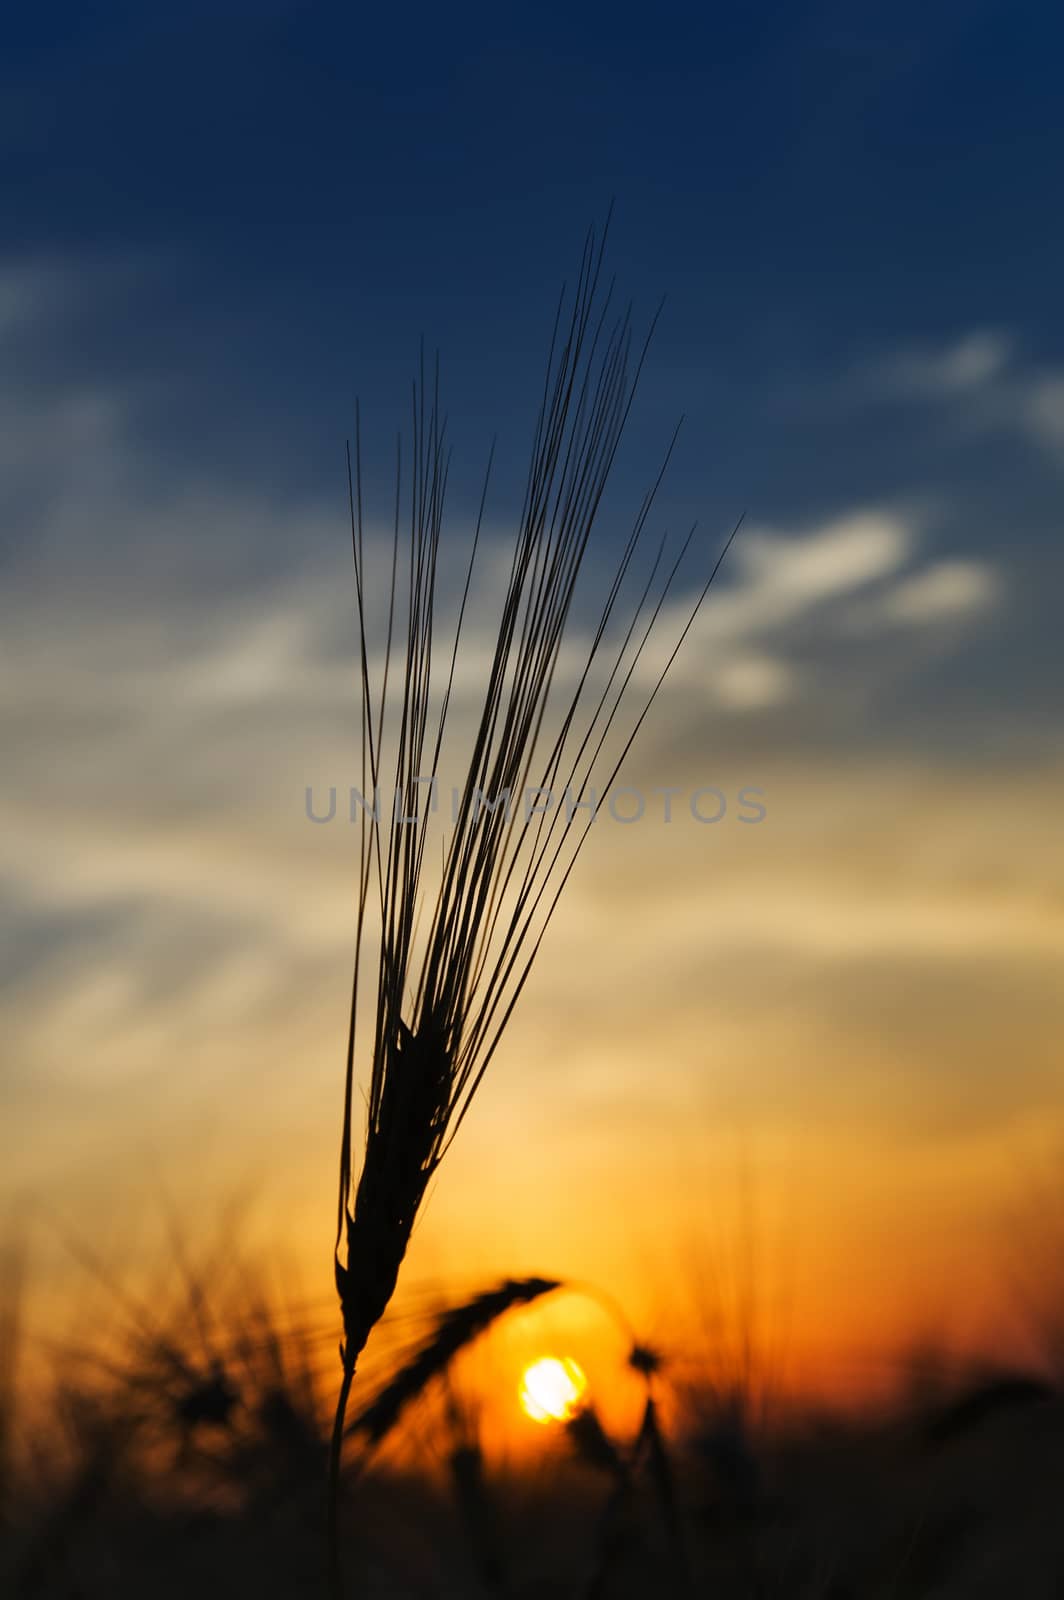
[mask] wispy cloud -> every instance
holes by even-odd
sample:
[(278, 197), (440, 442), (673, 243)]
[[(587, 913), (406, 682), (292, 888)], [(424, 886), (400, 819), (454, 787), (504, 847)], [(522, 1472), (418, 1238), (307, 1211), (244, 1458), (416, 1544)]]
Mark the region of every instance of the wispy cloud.
[(1026, 359), (1016, 339), (1003, 329), (974, 329), (951, 341), (902, 347), (892, 354), (849, 375), (842, 384), (848, 401), (866, 405), (917, 404), (942, 408), (966, 429), (1017, 435), (1059, 461), (1064, 455), (1064, 371)]
[(956, 560), (937, 564), (897, 584), (883, 596), (882, 615), (888, 621), (914, 626), (923, 626), (941, 621), (973, 616), (992, 607), (998, 595), (999, 585), (993, 569), (986, 563)]
[(970, 395), (984, 391), (1004, 375), (1015, 357), (1015, 342), (1007, 333), (991, 330), (975, 330), (952, 343), (931, 347), (905, 349), (885, 361), (870, 378), (870, 388), (892, 390), (903, 396), (922, 395), (929, 398)]
[[(958, 628), (974, 626), (1000, 602), (1006, 584), (991, 562), (974, 559), (936, 560), (927, 547), (926, 518), (911, 509), (859, 509), (818, 526), (792, 529), (752, 527), (735, 546), (732, 573), (691, 629), (690, 647), (676, 663), (675, 681), (700, 687), (706, 700), (734, 714), (756, 714), (799, 700), (811, 722), (828, 715), (841, 690), (850, 708), (907, 672), (918, 673), (931, 659), (959, 648)], [(682, 604), (675, 604), (658, 647), (645, 664), (647, 681), (663, 662), (669, 629), (682, 627)], [(920, 635), (921, 652), (913, 653), (913, 635)], [(840, 650), (847, 668), (840, 680)]]

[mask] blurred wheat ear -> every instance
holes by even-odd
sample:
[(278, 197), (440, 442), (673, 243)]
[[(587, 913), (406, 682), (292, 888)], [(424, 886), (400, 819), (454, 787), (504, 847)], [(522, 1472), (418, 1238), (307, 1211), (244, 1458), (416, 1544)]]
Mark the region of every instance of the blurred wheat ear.
[[(454, 636), (441, 664), (435, 646), (437, 583), (449, 459), (436, 374), (430, 388), (423, 368), (413, 396), (413, 445), (406, 496), (401, 446), (397, 456), (389, 601), (369, 594), (364, 535), (361, 437), (357, 416), (354, 461), (347, 459), (360, 650), (363, 796), (395, 792), (389, 818), (378, 823), (363, 810), (353, 989), (348, 1039), (335, 1265), (344, 1329), (341, 1385), (331, 1451), (330, 1518), (334, 1587), (338, 1593), (337, 1496), (345, 1411), (358, 1358), (393, 1294), (419, 1206), (496, 1049), (595, 814), (560, 802), (604, 798), (734, 537), (734, 529), (692, 605), (663, 668), (644, 693), (617, 753), (606, 745), (636, 668), (694, 534), (693, 527), (669, 566), (663, 537), (646, 573), (638, 572), (647, 521), (676, 437), (636, 516), (590, 624), (571, 690), (563, 692), (553, 727), (546, 716), (578, 578), (654, 327), (636, 347), (630, 311), (612, 312), (612, 288), (601, 288), (605, 233), (590, 229), (573, 295), (559, 300), (520, 519), (480, 715), (437, 886), (428, 896), (423, 881), (431, 800), (421, 782), (437, 774), (491, 470), (489, 459)], [(354, 1182), (353, 1108), (359, 981), (371, 899), (380, 927), (366, 1130), (357, 1187)], [(386, 618), (380, 688), (371, 681), (371, 626)], [(549, 810), (529, 813), (523, 798), (534, 787), (557, 797)], [(424, 901), (429, 928), (415, 949), (416, 923)]]
[(375, 1397), (352, 1421), (347, 1432), (360, 1437), (366, 1446), (378, 1445), (396, 1424), (401, 1414), (423, 1391), (430, 1382), (445, 1372), (458, 1353), (479, 1337), (496, 1321), (514, 1307), (527, 1305), (562, 1287), (560, 1280), (537, 1278), (509, 1280), (443, 1312), (438, 1318), (428, 1338), (416, 1349)]

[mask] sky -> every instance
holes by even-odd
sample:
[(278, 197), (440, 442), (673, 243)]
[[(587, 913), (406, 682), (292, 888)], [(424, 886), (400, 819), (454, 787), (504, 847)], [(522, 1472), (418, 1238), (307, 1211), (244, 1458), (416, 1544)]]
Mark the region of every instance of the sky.
[[(524, 1271), (598, 1278), (650, 1321), (695, 1277), (688, 1264), (756, 1233), (759, 1290), (811, 1367), (846, 1348), (856, 1372), (888, 1343), (925, 1330), (961, 1338), (999, 1314), (1010, 1262), (1027, 1251), (1007, 1219), (1060, 1170), (1064, 887), (1060, 504), (1064, 475), (1064, 236), (1053, 204), (1064, 148), (1057, 75), (1064, 23), (1050, 7), (1021, 3), (616, 8), (407, 10), (264, 4), (25, 9), (7, 22), (0, 74), (0, 726), (4, 755), (0, 803), (0, 1171), (20, 1215), (81, 1229), (124, 1258), (136, 1254), (134, 1218), (169, 1205), (206, 1228), (235, 1190), (254, 1189), (269, 1234), (327, 1293), (356, 868), (354, 829), (308, 823), (304, 792), (355, 781), (359, 714), (343, 450), (359, 400), (374, 537), (387, 531), (395, 431), (406, 425), (420, 339), (439, 357), (454, 458), (447, 537), (463, 552), (494, 437), (485, 562), (456, 717), (472, 716), (492, 589), (517, 514), (555, 304), (591, 224), (612, 209), (607, 264), (641, 328), (666, 297), (589, 564), (604, 573), (682, 417), (654, 526), (698, 533), (664, 636), (740, 514), (744, 528), (624, 771), (632, 786), (680, 788), (677, 817), (598, 822), (505, 1043), (432, 1194), (407, 1270), (447, 1282)], [(719, 825), (696, 821), (688, 796), (713, 784), (731, 801)], [(744, 785), (763, 792), (765, 820), (744, 827), (735, 797)]]

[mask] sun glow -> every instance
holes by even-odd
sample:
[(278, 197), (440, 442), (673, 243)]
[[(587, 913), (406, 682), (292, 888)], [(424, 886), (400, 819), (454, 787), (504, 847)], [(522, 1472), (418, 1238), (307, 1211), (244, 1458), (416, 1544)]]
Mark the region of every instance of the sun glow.
[(587, 1379), (577, 1363), (569, 1358), (544, 1357), (538, 1360), (526, 1368), (523, 1374), (520, 1392), (521, 1405), (529, 1417), (538, 1423), (565, 1422), (574, 1416), (581, 1408), (587, 1388)]

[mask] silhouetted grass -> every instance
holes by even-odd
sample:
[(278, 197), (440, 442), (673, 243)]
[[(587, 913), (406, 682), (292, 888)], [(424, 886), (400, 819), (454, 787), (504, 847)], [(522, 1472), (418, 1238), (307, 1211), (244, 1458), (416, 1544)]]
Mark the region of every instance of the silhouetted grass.
[[(412, 1349), (395, 1356), (351, 1432), (378, 1445), (404, 1432), (406, 1467), (384, 1453), (350, 1481), (348, 1555), (367, 1600), (389, 1595), (588, 1594), (603, 1600), (703, 1592), (728, 1600), (849, 1595), (962, 1600), (981, 1594), (1053, 1597), (1064, 1574), (1064, 1546), (1055, 1512), (1064, 1461), (1064, 1403), (1050, 1388), (956, 1372), (919, 1407), (911, 1396), (890, 1415), (819, 1420), (796, 1413), (764, 1420), (742, 1446), (756, 1460), (757, 1494), (744, 1495), (723, 1458), (708, 1468), (700, 1437), (715, 1402), (717, 1366), (708, 1352), (703, 1400), (687, 1371), (678, 1389), (667, 1356), (635, 1353), (648, 1389), (641, 1422), (629, 1438), (608, 1431), (595, 1411), (528, 1436), (542, 1451), (504, 1469), (481, 1449), (474, 1416), (448, 1386), (449, 1365), (504, 1315), (516, 1317), (550, 1291), (551, 1279), (499, 1284), (442, 1312)], [(321, 1542), (320, 1491), (330, 1431), (320, 1383), (329, 1340), (327, 1307), (288, 1306), (266, 1293), (268, 1263), (241, 1260), (227, 1277), (209, 1257), (174, 1277), (168, 1297), (146, 1301), (123, 1290), (114, 1328), (96, 1328), (97, 1349), (59, 1347), (52, 1420), (35, 1429), (43, 1466), (22, 1482), (0, 1542), (0, 1593), (43, 1600), (124, 1600), (253, 1593), (265, 1600), (322, 1593), (328, 1583)], [(466, 1365), (462, 1383), (482, 1405), (517, 1402), (510, 1384), (501, 1396), (492, 1368)], [(405, 1405), (432, 1383), (445, 1403), (408, 1418)], [(666, 1433), (659, 1398), (673, 1421)]]
[[(397, 458), (389, 598), (369, 593), (364, 539), (361, 440), (358, 426), (349, 489), (360, 653), (363, 795), (379, 796), (383, 783), (394, 788), (395, 802), (386, 829), (363, 815), (354, 974), (347, 1053), (335, 1265), (345, 1335), (329, 1477), (331, 1546), (337, 1552), (336, 1507), (345, 1412), (355, 1368), (367, 1339), (390, 1301), (421, 1201), (498, 1046), (594, 816), (571, 805), (533, 813), (523, 800), (530, 787), (584, 801), (594, 778), (606, 794), (724, 557), (722, 550), (653, 689), (632, 717), (619, 759), (603, 754), (636, 668), (693, 535), (689, 534), (660, 584), (664, 539), (645, 576), (634, 576), (661, 473), (644, 498), (600, 604), (575, 687), (551, 728), (547, 713), (578, 580), (648, 347), (634, 345), (631, 313), (611, 311), (612, 290), (600, 291), (605, 238), (591, 229), (568, 312), (559, 302), (521, 514), (473, 747), (420, 954), (414, 936), (423, 905), (429, 808), (421, 784), (437, 774), (488, 489), (486, 475), (454, 638), (441, 660), (436, 641), (438, 579), (449, 463), (437, 376), (415, 386), (408, 490), (404, 501), (402, 457)], [(360, 968), (371, 899), (380, 924), (366, 1128), (357, 1180), (353, 1115)], [(383, 611), (388, 616), (381, 685), (371, 681), (370, 622)], [(405, 582), (400, 569), (400, 525), (408, 521)], [(441, 673), (445, 686), (435, 719), (432, 694)], [(631, 576), (635, 602), (622, 597)]]

